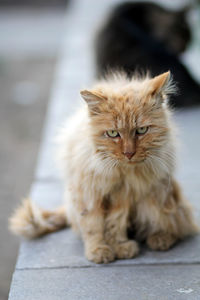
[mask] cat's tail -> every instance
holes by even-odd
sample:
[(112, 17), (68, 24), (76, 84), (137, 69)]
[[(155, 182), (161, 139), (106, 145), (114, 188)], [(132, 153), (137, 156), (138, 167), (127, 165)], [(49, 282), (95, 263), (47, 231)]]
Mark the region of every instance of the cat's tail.
[(9, 220), (9, 227), (12, 232), (17, 235), (22, 236), (29, 239), (35, 238), (44, 234), (56, 231), (62, 228), (67, 226), (66, 210), (64, 206), (60, 207), (54, 211), (50, 211), (44, 210), (38, 207), (34, 202), (29, 199), (25, 199), (22, 203), (20, 207), (16, 209), (16, 210)]

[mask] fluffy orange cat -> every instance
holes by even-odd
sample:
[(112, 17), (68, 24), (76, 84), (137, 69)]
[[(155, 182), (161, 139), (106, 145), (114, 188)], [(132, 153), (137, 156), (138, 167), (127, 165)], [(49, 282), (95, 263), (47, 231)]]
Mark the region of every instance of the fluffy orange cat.
[(87, 104), (66, 123), (60, 134), (59, 156), (64, 169), (65, 179), (65, 205), (56, 211), (43, 211), (36, 207), (27, 199), (10, 220), (10, 225), (13, 232), (31, 238), (56, 230), (65, 225), (70, 225), (80, 233), (84, 242), (86, 256), (89, 260), (99, 263), (107, 263), (117, 258), (131, 258), (136, 256), (139, 251), (138, 241), (128, 239), (127, 233), (128, 229), (134, 228), (136, 240), (146, 240), (147, 245), (152, 249), (159, 250), (166, 250), (178, 240), (197, 232), (197, 227), (194, 222), (190, 206), (183, 196), (180, 188), (174, 178), (175, 159), (175, 129), (171, 119), (171, 114), (167, 102), (169, 94), (174, 92), (174, 86), (170, 78), (170, 73), (168, 72), (153, 78), (137, 78), (127, 79), (123, 73), (114, 73), (96, 84), (92, 89), (81, 91), (81, 95)]

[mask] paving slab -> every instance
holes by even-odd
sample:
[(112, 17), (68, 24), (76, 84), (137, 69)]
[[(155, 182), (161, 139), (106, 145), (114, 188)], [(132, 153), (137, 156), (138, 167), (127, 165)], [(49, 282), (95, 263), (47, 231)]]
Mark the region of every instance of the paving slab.
[(128, 266), (111, 266), (113, 267), (100, 266), (97, 268), (52, 269), (44, 270), (32, 270), (16, 271), (13, 278), (13, 289), (10, 294), (10, 299), (15, 300), (46, 300), (44, 299), (53, 300), (81, 300), (100, 300), (104, 299), (109, 300), (174, 300), (198, 300), (200, 293), (200, 265), (195, 265), (179, 266), (166, 265), (162, 266)]
[[(16, 267), (18, 270), (23, 269), (63, 268), (64, 267), (94, 267), (98, 266), (97, 264), (90, 262), (85, 258), (83, 244), (80, 238), (70, 228), (56, 233), (50, 234), (38, 239), (29, 241), (24, 241), (21, 246)], [(163, 252), (159, 251), (152, 251), (143, 245), (141, 245), (141, 252), (136, 258), (127, 260), (118, 260), (115, 262), (109, 264), (110, 266), (121, 265), (138, 265), (143, 264), (147, 265), (156, 264), (193, 264), (197, 263), (200, 264), (200, 236), (194, 236), (196, 237), (191, 237), (179, 243), (171, 249)]]

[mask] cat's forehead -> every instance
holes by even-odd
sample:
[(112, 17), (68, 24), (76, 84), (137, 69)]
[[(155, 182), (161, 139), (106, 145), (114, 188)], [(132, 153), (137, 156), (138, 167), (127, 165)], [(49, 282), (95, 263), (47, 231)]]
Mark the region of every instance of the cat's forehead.
[(108, 85), (108, 86), (99, 92), (103, 94), (109, 107), (113, 107), (121, 111), (128, 111), (128, 113), (130, 109), (134, 109), (136, 110), (140, 109), (143, 104), (143, 103), (148, 102), (148, 89), (145, 85), (145, 82), (140, 82), (136, 84), (130, 83), (129, 83), (122, 85), (116, 85), (112, 86)]
[[(107, 98), (107, 104), (105, 108), (105, 112), (107, 113), (108, 118), (115, 128), (120, 129), (130, 129), (135, 128), (138, 124), (142, 124), (146, 122), (150, 122), (150, 116), (148, 106), (149, 105), (145, 105), (145, 102), (141, 100), (139, 93), (134, 94), (126, 93), (128, 94), (118, 95), (113, 95)], [(103, 117), (103, 113), (102, 111), (102, 115)]]
[(118, 116), (114, 122), (114, 127), (119, 130), (126, 129), (134, 129), (132, 128), (136, 127), (136, 117), (135, 117), (133, 113), (133, 115), (129, 115), (121, 114), (122, 115)]

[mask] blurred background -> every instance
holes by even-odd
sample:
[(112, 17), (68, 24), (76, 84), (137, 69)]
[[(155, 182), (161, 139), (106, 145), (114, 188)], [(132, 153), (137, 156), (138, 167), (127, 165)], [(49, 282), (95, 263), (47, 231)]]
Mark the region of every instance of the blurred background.
[(19, 240), (8, 232), (8, 217), (21, 198), (28, 195), (33, 176), (36, 163), (38, 150), (41, 138), (41, 133), (54, 75), (56, 63), (63, 38), (63, 28), (67, 6), (67, 0), (0, 0), (0, 135), (1, 139), (0, 144), (0, 300), (7, 300), (10, 281), (15, 265)]
[[(0, 146), (0, 267), (0, 300), (7, 300), (10, 283), (16, 260), (19, 243), (19, 239), (11, 235), (7, 229), (9, 216), (21, 199), (28, 194), (33, 179), (34, 171), (37, 161), (37, 157), (45, 115), (53, 84), (56, 66), (61, 52), (62, 42), (65, 37), (65, 22), (70, 4), (79, 0), (0, 0), (0, 135), (1, 139)], [(185, 46), (177, 54), (173, 54), (173, 59), (178, 59), (178, 70), (180, 62), (183, 66), (186, 73), (192, 81), (190, 85), (194, 84), (195, 101), (198, 102), (200, 75), (199, 61), (200, 37), (200, 16), (199, 1), (187, 0), (162, 0), (153, 2), (172, 9), (188, 8), (185, 17), (191, 33), (190, 39), (185, 34)], [(117, 28), (117, 41), (112, 43), (114, 49), (108, 48), (111, 35), (106, 36), (109, 31), (107, 20), (107, 7), (112, 12), (112, 6), (126, 1), (110, 0), (98, 2), (98, 11), (95, 11), (95, 0), (83, 0), (90, 4), (88, 10), (81, 13), (86, 23), (91, 13), (101, 15), (100, 10), (105, 17), (101, 18), (97, 27), (104, 28), (92, 44), (93, 52), (97, 54), (95, 65), (97, 75), (101, 75), (108, 64), (116, 66), (119, 62), (123, 33), (121, 37)], [(149, 39), (155, 28), (159, 29), (161, 24), (166, 27), (164, 18), (156, 17), (151, 11), (152, 17), (147, 12), (147, 18), (150, 23), (153, 19), (152, 31), (138, 38), (138, 28), (142, 23), (138, 23), (136, 28), (136, 39), (138, 43), (134, 44), (135, 36), (128, 36), (128, 42), (133, 49), (135, 55), (142, 52), (135, 45), (139, 46), (138, 41), (144, 43), (148, 40), (150, 54), (149, 61), (153, 62), (151, 58), (152, 50)], [(155, 29), (154, 41), (157, 46), (164, 33)], [(131, 65), (133, 72), (135, 67), (135, 61), (126, 53), (127, 45), (123, 52)], [(177, 39), (168, 33), (168, 45), (177, 45)], [(114, 53), (118, 53), (112, 63), (108, 54), (109, 50), (112, 58)], [(80, 23), (76, 19), (76, 27)], [(167, 25), (169, 18), (165, 18)], [(180, 35), (175, 31), (176, 37)], [(118, 65), (123, 66), (123, 61)], [(179, 102), (178, 107), (182, 107)]]

